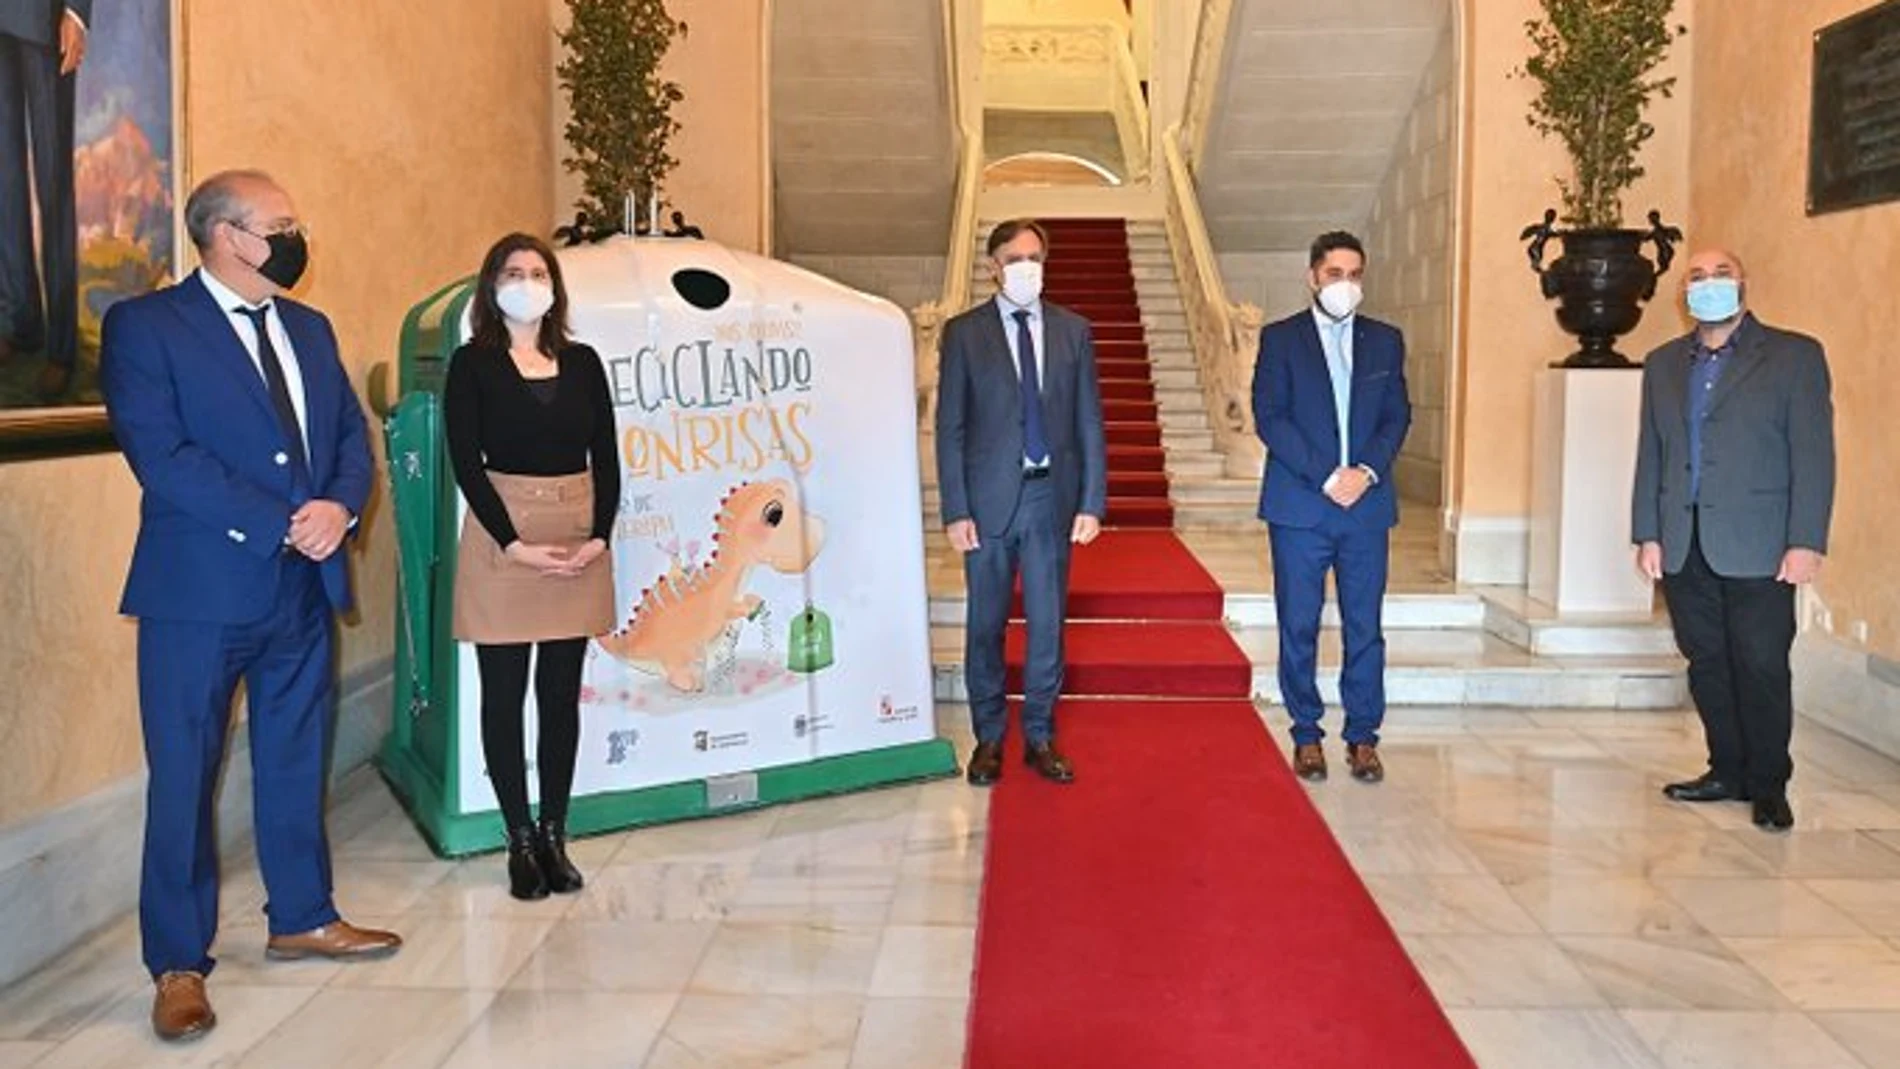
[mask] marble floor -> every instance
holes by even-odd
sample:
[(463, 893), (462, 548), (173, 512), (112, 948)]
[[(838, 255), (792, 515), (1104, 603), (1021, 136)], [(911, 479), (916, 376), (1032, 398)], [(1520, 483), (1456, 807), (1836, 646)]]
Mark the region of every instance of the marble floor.
[[(450, 863), (432, 857), (378, 779), (359, 772), (340, 789), (333, 818), (339, 903), (351, 917), (402, 929), (410, 945), (390, 961), (354, 966), (262, 962), (261, 893), (250, 857), (228, 859), (220, 966), (210, 984), (222, 1024), (201, 1043), (167, 1048), (150, 1037), (134, 924), (128, 917), (53, 967), (0, 994), (0, 1067), (303, 1067), (648, 1066), (953, 1067), (960, 1064), (982, 863), (987, 798), (952, 780), (586, 840), (574, 851), (591, 882), (581, 895), (534, 904), (507, 899), (497, 857)], [(1749, 827), (1743, 808), (1672, 806), (1655, 788), (1698, 762), (1697, 730), (1687, 713), (1395, 709), (1386, 746), (1389, 782), (1373, 789), (1340, 778), (1309, 792), (1484, 1067), (1900, 1067), (1900, 764), (1807, 722), (1797, 732), (1796, 831), (1774, 838)], [(961, 707), (941, 708), (944, 733), (967, 745)]]

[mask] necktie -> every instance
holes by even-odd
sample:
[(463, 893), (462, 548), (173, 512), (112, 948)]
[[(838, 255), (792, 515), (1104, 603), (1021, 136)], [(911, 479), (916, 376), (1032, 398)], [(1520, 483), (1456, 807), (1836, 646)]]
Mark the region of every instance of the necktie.
[(1031, 465), (1040, 466), (1049, 462), (1049, 450), (1043, 412), (1033, 336), (1030, 326), (1030, 312), (1016, 311), (1011, 314), (1017, 325), (1017, 352), (1020, 374), (1020, 387), (1023, 409), (1025, 456)]
[(1349, 426), (1351, 375), (1345, 350), (1345, 332), (1349, 325), (1349, 321), (1328, 324), (1332, 342), (1326, 353), (1334, 397), (1340, 450), (1340, 466), (1350, 466), (1350, 433)]
[(268, 306), (253, 309), (241, 306), (233, 310), (250, 319), (256, 331), (258, 356), (270, 397), (282, 430), (289, 443), (288, 451), (296, 463), (298, 473), (308, 473), (308, 465), (302, 430), (289, 392), (285, 375), (267, 327)]

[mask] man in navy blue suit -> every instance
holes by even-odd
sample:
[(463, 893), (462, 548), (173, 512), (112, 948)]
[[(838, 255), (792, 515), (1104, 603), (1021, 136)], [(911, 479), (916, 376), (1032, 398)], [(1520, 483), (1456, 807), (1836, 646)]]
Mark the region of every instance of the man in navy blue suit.
[(973, 786), (991, 786), (1002, 775), (1002, 746), (1007, 727), (1005, 639), (1014, 591), (1020, 580), (1026, 629), (1022, 719), (1026, 764), (1053, 783), (1072, 783), (1075, 768), (1055, 747), (1055, 710), (1064, 677), (1063, 629), (1072, 545), (1087, 545), (1098, 536), (1106, 509), (1106, 442), (1091, 330), (1085, 317), (1042, 299), (1043, 269), (1049, 250), (1048, 232), (1034, 220), (1016, 219), (995, 226), (987, 241), (988, 268), (998, 287), (997, 296), (949, 320), (943, 332), (936, 442), (942, 516), (950, 545), (963, 557), (967, 585), (966, 680), (976, 743), (965, 775)]
[(301, 276), (308, 258), (304, 232), (288, 195), (261, 172), (223, 172), (204, 181), (186, 203), (186, 222), (203, 267), (177, 285), (113, 306), (103, 324), (101, 383), (113, 430), (142, 489), (141, 523), (120, 610), (140, 620), (138, 658), (141, 716), (149, 773), (140, 909), (144, 961), (156, 982), (153, 1028), (167, 1040), (201, 1035), (216, 1023), (204, 988), (218, 916), (218, 864), (212, 814), (232, 698), (239, 678), (247, 685), (258, 857), (267, 894), (270, 957), (353, 959), (386, 955), (401, 945), (398, 936), (348, 925), (335, 909), (323, 815), (326, 758), (332, 732), (334, 616), (351, 606), (350, 580), (341, 548), (365, 505), (373, 475), (365, 421), (338, 354), (336, 336), (323, 314), (282, 296)]
[(1401, 332), (1389, 325), (1357, 314), (1366, 257), (1361, 243), (1349, 233), (1330, 232), (1314, 240), (1309, 260), (1313, 307), (1263, 328), (1253, 384), (1255, 423), (1268, 452), (1259, 516), (1268, 523), (1279, 636), (1278, 682), (1293, 722), (1294, 770), (1303, 780), (1323, 780), (1327, 774), (1320, 722), (1324, 708), (1317, 684), (1317, 647), (1327, 574), (1333, 575), (1343, 627), (1344, 659), (1340, 686), (1348, 767), (1360, 782), (1379, 782), (1385, 774), (1377, 750), (1385, 706), (1382, 605), (1387, 579), (1390, 529), (1397, 524), (1397, 502), (1390, 475), (1411, 421)]

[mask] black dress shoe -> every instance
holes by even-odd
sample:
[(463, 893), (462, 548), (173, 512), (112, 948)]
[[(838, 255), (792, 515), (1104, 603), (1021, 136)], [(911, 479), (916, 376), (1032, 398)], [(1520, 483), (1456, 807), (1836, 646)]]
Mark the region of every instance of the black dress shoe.
[(565, 826), (543, 819), (536, 824), (535, 856), (550, 893), (558, 894), (577, 892), (584, 886), (584, 880), (565, 852)]
[(533, 901), (549, 897), (549, 887), (537, 856), (537, 836), (532, 826), (509, 829), (508, 833), (507, 862), (510, 895), (516, 899)]
[(1074, 781), (1074, 771), (1068, 760), (1054, 749), (1052, 744), (1028, 745), (1025, 750), (1025, 763), (1045, 778), (1059, 784), (1068, 784)]
[(972, 786), (986, 787), (994, 784), (1000, 777), (1002, 770), (1002, 746), (1000, 742), (979, 742), (973, 751), (966, 773), (967, 780)]
[(1714, 773), (1706, 773), (1693, 780), (1669, 784), (1662, 789), (1665, 796), (1675, 801), (1695, 803), (1737, 800), (1747, 800), (1747, 794), (1737, 785), (1732, 785), (1715, 777)]
[(1755, 826), (1766, 831), (1783, 832), (1790, 830), (1794, 822), (1794, 816), (1785, 795), (1778, 794), (1754, 799), (1752, 818)]

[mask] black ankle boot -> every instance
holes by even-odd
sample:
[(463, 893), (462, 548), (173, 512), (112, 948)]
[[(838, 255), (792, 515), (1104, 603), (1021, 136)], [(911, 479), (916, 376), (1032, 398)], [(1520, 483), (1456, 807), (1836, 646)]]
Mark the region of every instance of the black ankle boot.
[(512, 897), (522, 900), (538, 900), (549, 896), (549, 887), (539, 856), (537, 837), (534, 827), (511, 828), (508, 833), (508, 863), (509, 889)]
[(582, 876), (568, 858), (565, 849), (565, 833), (564, 826), (543, 818), (535, 827), (535, 853), (549, 891), (558, 894), (577, 892), (584, 884)]

